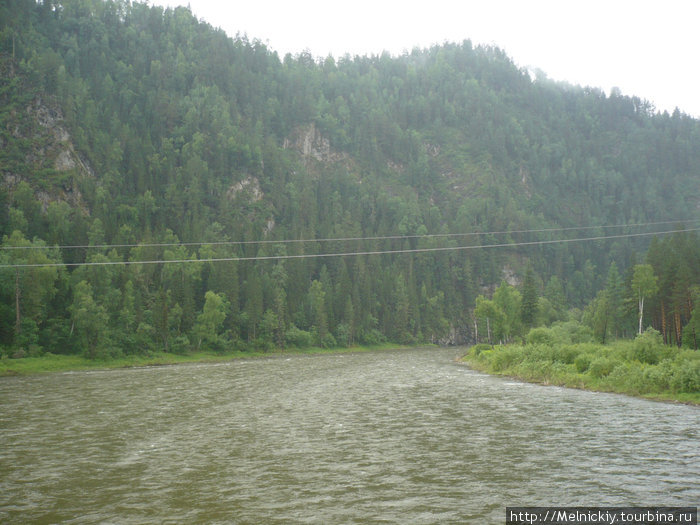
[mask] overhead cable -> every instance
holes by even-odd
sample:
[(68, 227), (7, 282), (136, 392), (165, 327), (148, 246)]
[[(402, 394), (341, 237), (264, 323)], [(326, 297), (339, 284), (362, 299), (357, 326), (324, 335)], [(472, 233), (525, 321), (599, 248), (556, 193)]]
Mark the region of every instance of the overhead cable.
[(7, 246), (0, 246), (0, 250), (30, 250), (51, 248), (63, 250), (74, 249), (103, 249), (151, 247), (208, 246), (229, 246), (267, 244), (282, 244), (324, 242), (340, 242), (420, 239), (501, 235), (536, 233), (550, 233), (564, 231), (621, 228), (631, 228), (651, 226), (700, 222), (700, 219), (686, 219), (682, 220), (664, 221), (630, 224), (578, 226), (553, 228), (480, 232), (398, 235), (349, 237), (310, 239), (283, 239), (277, 240), (271, 239), (240, 241), (205, 241), (161, 243), (139, 243), (83, 245)]
[(597, 241), (613, 239), (659, 235), (696, 231), (700, 231), (700, 228), (694, 228), (656, 232), (632, 233), (567, 239), (545, 240), (479, 245), (422, 248), (390, 250), (362, 251), (332, 253), (256, 256), (229, 257), (193, 259), (114, 261), (96, 261), (68, 263), (34, 263), (0, 264), (0, 268), (70, 267), (91, 266), (103, 266), (153, 264), (176, 264), (230, 262), (280, 260), (319, 258), (342, 257), (415, 253), (421, 253), (474, 250), (481, 249), (509, 247), (528, 246)]

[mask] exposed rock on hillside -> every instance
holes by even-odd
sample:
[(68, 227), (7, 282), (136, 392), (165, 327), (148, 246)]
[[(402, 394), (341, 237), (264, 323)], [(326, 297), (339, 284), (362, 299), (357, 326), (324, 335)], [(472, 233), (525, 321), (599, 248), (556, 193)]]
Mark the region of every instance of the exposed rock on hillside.
[(323, 136), (313, 123), (298, 128), (293, 132), (291, 137), (285, 138), (283, 145), (284, 149), (293, 149), (297, 151), (304, 157), (305, 161), (312, 159), (322, 162), (339, 162), (347, 159), (347, 154), (336, 151), (332, 148), (329, 140)]
[(25, 145), (15, 154), (16, 162), (1, 167), (0, 185), (11, 192), (23, 181), (30, 182), (36, 174), (43, 174), (42, 183), (35, 194), (45, 209), (51, 201), (62, 200), (76, 207), (86, 210), (86, 206), (77, 185), (78, 179), (95, 176), (93, 171), (76, 151), (70, 134), (63, 124), (63, 116), (60, 109), (37, 96), (24, 110), (11, 112), (8, 120), (5, 124), (11, 131), (13, 138), (19, 139), (15, 144)]
[(255, 177), (249, 176), (239, 182), (232, 184), (227, 191), (227, 195), (229, 199), (234, 199), (240, 194), (244, 194), (248, 196), (250, 202), (259, 202), (263, 197), (263, 193), (260, 187), (259, 180)]

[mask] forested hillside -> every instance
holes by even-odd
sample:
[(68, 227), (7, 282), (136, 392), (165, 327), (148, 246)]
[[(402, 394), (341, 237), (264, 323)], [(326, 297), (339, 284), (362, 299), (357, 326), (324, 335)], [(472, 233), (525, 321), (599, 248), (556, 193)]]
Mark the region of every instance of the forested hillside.
[[(205, 347), (210, 349), (367, 343), (475, 340), (479, 326), (474, 314), (478, 296), (490, 296), (503, 280), (519, 288), (526, 281), (537, 296), (550, 296), (550, 320), (563, 319), (570, 308), (584, 309), (614, 279), (630, 283), (632, 267), (645, 259), (651, 236), (620, 237), (659, 229), (696, 228), (700, 219), (700, 122), (678, 112), (661, 114), (641, 99), (555, 83), (517, 68), (503, 51), (466, 42), (416, 50), (401, 56), (344, 57), (280, 56), (258, 41), (231, 37), (196, 19), (187, 8), (167, 9), (124, 0), (7, 0), (0, 7), (0, 303), (0, 347), (4, 354), (81, 353), (92, 357), (164, 350), (179, 352)], [(692, 286), (700, 284), (697, 235), (675, 236), (678, 258), (664, 286), (676, 300), (655, 296), (660, 313), (650, 321), (677, 343), (694, 310)], [(601, 236), (615, 238), (585, 242), (337, 257), (311, 257), (320, 254), (470, 247)], [(659, 239), (649, 252), (650, 264), (663, 267), (663, 241)], [(635, 331), (636, 302), (625, 310)]]

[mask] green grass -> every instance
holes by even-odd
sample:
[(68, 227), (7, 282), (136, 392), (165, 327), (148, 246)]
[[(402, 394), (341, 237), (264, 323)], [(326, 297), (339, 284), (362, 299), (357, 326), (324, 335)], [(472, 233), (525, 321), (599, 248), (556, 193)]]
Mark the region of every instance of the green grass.
[(87, 370), (171, 365), (185, 363), (225, 362), (237, 359), (298, 355), (330, 354), (341, 353), (401, 349), (407, 347), (400, 345), (387, 343), (378, 345), (364, 346), (356, 346), (345, 348), (328, 348), (312, 347), (299, 349), (293, 348), (283, 350), (259, 351), (234, 351), (223, 353), (199, 352), (182, 355), (166, 353), (153, 353), (149, 355), (141, 355), (127, 356), (110, 359), (88, 359), (82, 356), (72, 355), (61, 355), (47, 354), (40, 357), (31, 357), (15, 359), (7, 358), (0, 359), (0, 376), (25, 375), (56, 372)]
[(621, 341), (606, 345), (592, 343), (507, 345), (491, 347), (482, 344), (471, 348), (461, 360), (477, 370), (492, 374), (517, 378), (528, 382), (631, 395), (651, 399), (700, 405), (700, 352), (661, 345), (649, 345), (639, 338), (634, 341)]

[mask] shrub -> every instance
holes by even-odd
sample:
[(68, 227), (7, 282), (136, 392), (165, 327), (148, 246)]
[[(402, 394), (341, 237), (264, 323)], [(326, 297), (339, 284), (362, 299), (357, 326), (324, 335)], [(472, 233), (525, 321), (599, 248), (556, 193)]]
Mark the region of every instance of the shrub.
[(183, 355), (187, 354), (190, 349), (190, 341), (185, 335), (181, 335), (174, 338), (170, 346), (170, 352), (174, 354)]
[(644, 382), (648, 385), (649, 391), (656, 391), (661, 392), (669, 389), (671, 380), (673, 375), (673, 367), (671, 362), (667, 360), (655, 366), (649, 366), (644, 369), (643, 378), (644, 376)]
[(585, 373), (589, 368), (593, 360), (593, 356), (591, 354), (583, 353), (577, 356), (574, 361), (574, 364), (578, 373)]
[(478, 356), (480, 361), (485, 361), (490, 363), (492, 357), (494, 352), (494, 348), (490, 348), (487, 350), (483, 350)]
[(44, 351), (42, 347), (40, 345), (33, 343), (32, 343), (28, 345), (27, 349), (27, 353), (28, 357), (39, 357), (43, 355), (44, 355)]
[(371, 329), (369, 330), (364, 330), (360, 335), (360, 342), (365, 345), (378, 345), (387, 341), (383, 334), (376, 329)]
[(564, 363), (560, 362), (553, 362), (551, 368), (552, 378), (558, 377), (563, 378), (573, 375), (570, 368)]
[(577, 321), (572, 320), (565, 322), (559, 322), (554, 324), (551, 329), (552, 334), (556, 343), (565, 344), (570, 344), (587, 343), (593, 341), (593, 335), (590, 329)]
[(571, 321), (565, 324), (569, 327), (569, 334), (571, 338), (571, 342), (575, 344), (584, 343), (592, 343), (594, 340), (594, 336), (592, 331), (588, 326), (583, 325), (576, 321)]
[(537, 327), (530, 330), (526, 338), (527, 345), (543, 344), (544, 345), (553, 346), (555, 343), (555, 338), (550, 329), (543, 327)]
[[(220, 354), (222, 354), (231, 348), (230, 347), (229, 342), (223, 337), (219, 335), (213, 334), (205, 339), (201, 344), (201, 348)], [(257, 338), (256, 343), (263, 338)]]
[(337, 344), (336, 340), (332, 334), (331, 333), (327, 333), (324, 337), (321, 338), (319, 342), (321, 347), (326, 348), (333, 348), (337, 346)]
[(696, 392), (700, 392), (700, 360), (696, 360), (689, 363), (685, 363), (684, 366), (675, 368), (670, 383), (671, 389), (675, 392), (686, 392), (691, 393)]
[(253, 344), (245, 340), (238, 338), (234, 338), (231, 343), (231, 347), (234, 351), (239, 352), (249, 352), (254, 349)]
[(553, 355), (553, 360), (560, 363), (569, 364), (574, 364), (576, 357), (580, 354), (580, 350), (576, 346), (570, 345), (562, 345), (554, 348)]
[(522, 359), (522, 347), (497, 347), (494, 351), (491, 357), (491, 365), (494, 371), (501, 371), (510, 367)]
[(151, 324), (144, 322), (140, 322), (133, 336), (131, 343), (133, 346), (129, 348), (134, 353), (147, 353), (154, 349), (154, 342), (156, 339), (156, 333), (154, 328)]
[(553, 347), (545, 344), (537, 344), (533, 345), (528, 345), (522, 348), (523, 354), (523, 360), (529, 362), (541, 363), (542, 362), (552, 362), (554, 359), (553, 355), (554, 351)]
[(265, 337), (258, 337), (252, 341), (253, 348), (257, 351), (267, 352), (273, 349), (274, 347), (273, 343), (269, 339)]
[(590, 342), (588, 343), (580, 343), (576, 345), (579, 351), (579, 354), (589, 354), (592, 356), (596, 356), (601, 349), (601, 347), (598, 343)]
[(342, 347), (347, 347), (350, 345), (351, 327), (345, 323), (338, 324), (336, 331), (336, 340), (338, 345)]
[(599, 357), (591, 362), (589, 368), (589, 372), (592, 376), (596, 378), (600, 378), (608, 376), (613, 370), (615, 368), (616, 362), (610, 359), (603, 357)]
[(608, 376), (611, 384), (615, 385), (617, 391), (625, 391), (631, 393), (641, 393), (650, 391), (650, 386), (645, 382), (642, 367), (639, 363), (621, 363), (616, 366)]
[(483, 343), (479, 343), (471, 347), (470, 351), (471, 355), (475, 356), (479, 356), (481, 353), (486, 351), (491, 350), (492, 346), (488, 344)]
[(635, 338), (630, 357), (630, 359), (639, 361), (643, 363), (654, 364), (658, 363), (664, 348), (662, 336), (658, 331), (652, 328), (648, 328), (644, 333), (640, 334)]
[(298, 328), (292, 324), (285, 334), (285, 340), (287, 345), (298, 348), (307, 348), (312, 346), (313, 337), (311, 333), (307, 331), (302, 330)]

